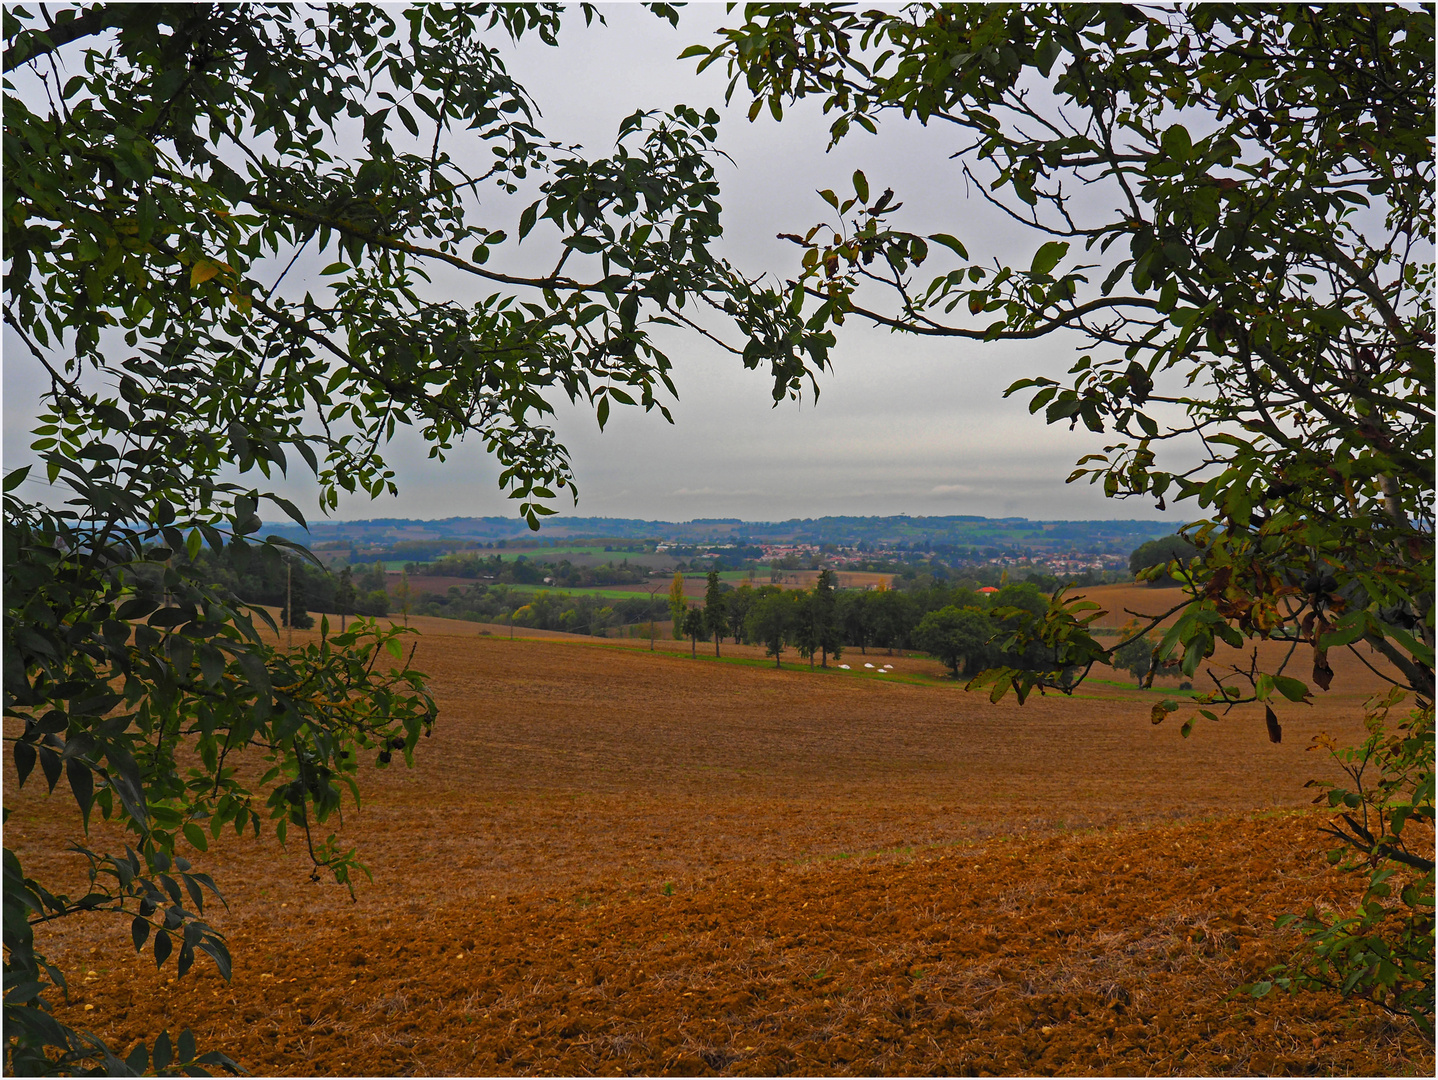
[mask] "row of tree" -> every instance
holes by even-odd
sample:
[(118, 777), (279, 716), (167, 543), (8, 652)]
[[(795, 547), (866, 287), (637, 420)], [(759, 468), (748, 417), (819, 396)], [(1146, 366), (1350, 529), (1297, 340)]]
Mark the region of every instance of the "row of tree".
[(505, 584), (486, 585), (478, 583), (463, 590), (452, 586), (445, 594), (421, 594), (410, 602), (414, 614), (484, 622), (492, 622), (537, 629), (606, 636), (615, 628), (662, 620), (666, 612), (664, 599), (640, 597), (617, 598), (594, 594), (577, 594), (542, 589), (534, 592), (512, 588)]
[[(560, 591), (514, 589), (511, 584), (532, 584), (542, 579), (540, 568), (523, 560), (498, 564), (518, 581), (489, 584), (478, 582), (464, 589), (452, 587), (442, 594), (412, 591), (407, 567), (393, 589), (384, 564), (345, 566), (336, 574), (299, 558), (286, 557), (269, 547), (239, 548), (231, 546), (218, 553), (204, 548), (193, 561), (211, 582), (242, 603), (279, 608), (281, 625), (311, 629), (315, 614), (339, 615), (341, 624), (350, 616), (425, 615), (602, 636), (615, 627), (663, 619), (666, 608), (663, 600), (576, 595)], [(137, 575), (137, 593), (163, 600), (163, 573), (148, 568)], [(487, 565), (490, 560), (471, 557), (469, 561)]]
[[(683, 595), (683, 575), (676, 572), (668, 598), (618, 598), (561, 591), (513, 589), (508, 582), (449, 588), (445, 594), (411, 593), (405, 572), (392, 599), (385, 564), (346, 566), (336, 574), (266, 548), (227, 548), (222, 552), (202, 550), (195, 561), (213, 581), (240, 602), (279, 608), (281, 624), (307, 630), (314, 625), (313, 613), (346, 616), (386, 616), (397, 606), (406, 617), (415, 614), (602, 636), (619, 627), (647, 624), (671, 615), (675, 639), (690, 638), (696, 653), (698, 640), (713, 640), (718, 655), (721, 638), (731, 635), (735, 643), (761, 644), (777, 659), (786, 647), (822, 664), (846, 648), (918, 649), (938, 658), (958, 677), (1017, 660), (1018, 655), (995, 644), (1013, 629), (991, 615), (997, 608), (1014, 608), (1042, 616), (1050, 603), (1042, 582), (1032, 580), (1008, 585), (995, 594), (980, 593), (967, 584), (909, 582), (907, 590), (840, 591), (833, 570), (823, 570), (813, 590), (784, 590), (775, 585), (731, 587), (710, 571), (704, 605), (691, 607)], [(466, 554), (452, 557), (452, 563), (518, 571), (516, 584), (528, 584), (540, 568), (525, 561), (507, 562)], [(1153, 642), (1145, 638), (1130, 645), (1118, 667), (1143, 678)], [(162, 574), (154, 570), (138, 574), (138, 593), (163, 600)], [(1170, 542), (1146, 544), (1139, 552), (1150, 566), (1159, 554), (1179, 558), (1185, 554)], [(415, 567), (440, 572), (451, 560)]]
[(1028, 656), (1044, 646), (1007, 647), (1003, 642), (1017, 630), (1023, 612), (1042, 618), (1049, 608), (1049, 597), (1031, 582), (1011, 585), (988, 595), (960, 586), (935, 585), (919, 591), (838, 591), (833, 570), (824, 570), (811, 590), (782, 589), (775, 585), (727, 587), (715, 572), (709, 573), (704, 603), (691, 605), (683, 592), (683, 575), (676, 573), (668, 596), (675, 639), (690, 638), (691, 652), (697, 655), (698, 640), (713, 640), (717, 657), (723, 637), (731, 636), (735, 643), (763, 645), (779, 666), (784, 648), (792, 648), (813, 664), (817, 655), (822, 666), (848, 648), (919, 649), (943, 661), (957, 677), (1001, 664), (1051, 662), (1052, 657)]
[(591, 567), (575, 565), (569, 560), (531, 562), (525, 555), (507, 561), (498, 555), (487, 556), (473, 552), (461, 552), (448, 555), (430, 562), (406, 563), (405, 570), (408, 574), (484, 579), (506, 584), (539, 584), (549, 580), (563, 588), (587, 588), (648, 582), (647, 571), (642, 567), (629, 566), (627, 558), (616, 564), (612, 560), (604, 565)]

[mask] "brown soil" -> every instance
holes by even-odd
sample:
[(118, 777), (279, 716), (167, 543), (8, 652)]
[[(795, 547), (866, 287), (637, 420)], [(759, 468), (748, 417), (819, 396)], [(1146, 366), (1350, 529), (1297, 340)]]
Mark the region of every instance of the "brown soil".
[[(1327, 996), (1232, 997), (1294, 943), (1271, 929), (1276, 913), (1352, 900), (1355, 881), (1325, 868), (1304, 782), (1326, 763), (1304, 749), (1317, 730), (1356, 736), (1362, 700), (1380, 681), (1344, 656), (1331, 694), (1284, 711), (1284, 742), (1269, 744), (1261, 718), (1247, 709), (1182, 741), (1173, 725), (1148, 724), (1154, 694), (1096, 683), (1079, 697), (994, 706), (947, 680), (934, 660), (884, 656), (894, 673), (801, 667), (776, 671), (751, 648), (690, 660), (688, 643), (618, 643), (579, 638), (482, 636), (474, 625), (416, 618), (425, 631), (416, 664), (432, 673), (442, 720), (413, 769), (369, 773), (364, 809), (347, 813), (342, 837), (359, 844), (376, 875), (352, 905), (342, 888), (310, 885), (301, 851), (233, 837), (195, 861), (215, 874), (231, 905), (211, 912), (236, 956), (229, 986), (204, 962), (181, 981), (131, 950), (114, 921), (68, 919), (41, 930), (41, 945), (63, 961), (77, 992), (58, 1015), (121, 1046), (186, 1026), (257, 1073), (298, 1074), (1333, 1073), (1432, 1075), (1432, 1043), (1408, 1027)], [(69, 798), (45, 799), (33, 780), (17, 798), (8, 761), (12, 813), (5, 834), (31, 873), (78, 882)]]
[[(1157, 588), (1142, 584), (1127, 583), (1077, 588), (1072, 590), (1073, 595), (1097, 602), (1106, 613), (1095, 624), (1102, 627), (1118, 627), (1141, 617), (1145, 623), (1148, 616), (1162, 615), (1187, 599), (1187, 595), (1181, 587)], [(1161, 625), (1170, 625), (1177, 619), (1177, 615), (1169, 615)]]
[[(415, 597), (426, 594), (446, 595), (449, 588), (453, 587), (465, 592), (477, 584), (490, 584), (479, 579), (439, 575), (409, 575), (407, 581), (411, 596)], [(392, 600), (397, 597), (401, 583), (401, 578), (398, 572), (391, 572), (386, 575), (386, 588)]]
[[(892, 585), (895, 574), (861, 571), (835, 570), (837, 587), (847, 589), (872, 589), (878, 587), (887, 588)], [(812, 588), (817, 581), (820, 571), (815, 570), (782, 571), (785, 587)]]

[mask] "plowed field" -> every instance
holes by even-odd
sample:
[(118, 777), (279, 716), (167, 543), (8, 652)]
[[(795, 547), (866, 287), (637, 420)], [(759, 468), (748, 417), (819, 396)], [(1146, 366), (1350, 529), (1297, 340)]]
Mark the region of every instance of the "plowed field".
[[(346, 813), (343, 837), (359, 844), (376, 875), (352, 904), (342, 888), (309, 884), (302, 851), (233, 837), (195, 862), (214, 873), (230, 903), (212, 914), (236, 955), (232, 984), (201, 964), (182, 981), (129, 950), (122, 925), (66, 920), (41, 929), (42, 946), (64, 962), (76, 991), (60, 1015), (121, 1047), (185, 1025), (259, 1074), (790, 1074), (1271, 1073), (1432, 1075), (1432, 1044), (1407, 1027), (1325, 995), (1255, 1000), (1230, 995), (1293, 945), (1271, 929), (1276, 913), (1352, 899), (1356, 882), (1326, 869), (1304, 781), (1327, 767), (1306, 745), (1318, 730), (1355, 737), (1363, 698), (1380, 684), (1355, 658), (1337, 657), (1335, 690), (1312, 707), (1283, 709), (1283, 743), (1271, 745), (1260, 716), (1241, 710), (1181, 741), (1175, 718), (1155, 729), (1147, 715), (1158, 694), (1098, 682), (1076, 697), (994, 705), (947, 680), (931, 659), (846, 655), (851, 671), (775, 668), (749, 648), (690, 658), (688, 643), (622, 643), (556, 636), (509, 641), (505, 630), (415, 618), (424, 635), (415, 664), (432, 673), (442, 719), (414, 769), (369, 773), (364, 808)], [(17, 799), (5, 835), (32, 874), (78, 876), (69, 808), (32, 782)], [(891, 662), (892, 675), (861, 666)]]

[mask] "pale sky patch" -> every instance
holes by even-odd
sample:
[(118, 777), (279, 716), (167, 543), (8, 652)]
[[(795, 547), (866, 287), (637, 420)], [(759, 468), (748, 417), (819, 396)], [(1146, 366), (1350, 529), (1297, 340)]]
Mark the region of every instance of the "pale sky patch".
[[(1037, 519), (1155, 518), (1180, 522), (1198, 513), (1157, 513), (1152, 504), (1106, 500), (1098, 488), (1063, 483), (1078, 456), (1102, 449), (1106, 437), (1049, 426), (1028, 413), (1025, 396), (1004, 400), (1002, 391), (1018, 377), (1062, 374), (1078, 356), (1073, 339), (1001, 345), (906, 337), (851, 321), (844, 327), (818, 402), (772, 404), (768, 377), (692, 335), (667, 334), (680, 398), (670, 404), (676, 424), (630, 409), (618, 409), (601, 435), (589, 408), (558, 407), (555, 428), (572, 453), (582, 501), (555, 504), (562, 514), (680, 520), (703, 516), (771, 520), (832, 514), (1021, 516)], [(556, 50), (528, 40), (507, 61), (545, 113), (539, 125), (551, 138), (584, 144), (591, 156), (609, 152), (619, 120), (640, 107), (667, 109), (679, 103), (721, 109), (720, 145), (734, 160), (720, 169), (726, 230), (721, 252), (748, 273), (790, 278), (797, 272), (797, 248), (774, 238), (777, 231), (802, 232), (825, 216), (816, 188), (846, 190), (853, 170), (862, 167), (874, 192), (894, 185), (906, 205), (897, 225), (960, 236), (974, 258), (1026, 259), (1038, 242), (965, 192), (948, 131), (892, 122), (876, 136), (856, 135), (826, 154), (828, 123), (813, 100), (789, 111), (781, 125), (765, 114), (752, 125), (744, 117), (746, 100), (724, 109), (722, 64), (700, 76), (676, 54), (728, 18), (720, 4), (682, 8), (678, 31), (633, 5), (604, 5), (610, 25), (586, 30), (576, 18)], [(444, 465), (430, 461), (418, 437), (406, 432), (388, 450), (402, 489), (398, 498), (341, 498), (337, 519), (511, 515), (514, 506), (496, 486), (498, 470), (477, 441), (461, 444)], [(24, 464), (41, 386), (33, 361), (6, 336), (4, 375), (5, 468)], [(316, 485), (296, 473), (277, 487), (310, 514), (316, 514)], [(465, 286), (436, 275), (436, 285), (463, 300)], [(499, 212), (517, 218), (521, 203)]]

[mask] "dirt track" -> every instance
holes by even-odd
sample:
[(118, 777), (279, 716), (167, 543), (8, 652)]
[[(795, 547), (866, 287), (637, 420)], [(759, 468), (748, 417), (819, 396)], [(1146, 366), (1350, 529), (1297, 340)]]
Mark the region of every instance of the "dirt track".
[[(726, 661), (690, 660), (687, 642), (652, 656), (643, 645), (556, 637), (513, 642), (470, 625), (418, 619), (426, 633), (416, 663), (433, 674), (442, 720), (413, 773), (393, 768), (367, 776), (365, 809), (347, 813), (344, 837), (360, 845), (377, 877), (352, 906), (341, 888), (310, 886), (298, 851), (276, 858), (272, 841), (232, 841), (202, 860), (225, 889), (232, 909), (213, 913), (237, 957), (231, 986), (200, 965), (167, 996), (150, 957), (135, 957), (114, 927), (66, 921), (45, 936), (81, 990), (62, 1018), (91, 1026), (124, 1049), (138, 1035), (186, 1025), (257, 1073), (782, 1073), (1279, 1072), (1431, 1074), (1432, 1046), (1374, 1016), (1321, 997), (1250, 1002), (1225, 997), (1288, 946), (1271, 932), (1273, 915), (1351, 892), (1352, 881), (1319, 868), (1317, 825), (1301, 783), (1324, 767), (1305, 747), (1319, 728), (1354, 736), (1361, 701), (1379, 681), (1342, 657), (1334, 690), (1311, 709), (1285, 708), (1283, 744), (1272, 746), (1257, 715), (1239, 714), (1181, 741), (1175, 718), (1155, 729), (1146, 714), (1159, 695), (1095, 684), (1080, 697), (995, 706), (945, 680), (931, 659), (845, 656), (854, 671), (773, 670), (754, 651), (725, 647)], [(5, 831), (31, 872), (64, 873), (71, 823), (29, 785)], [(892, 676), (864, 672), (863, 661), (894, 663)]]

